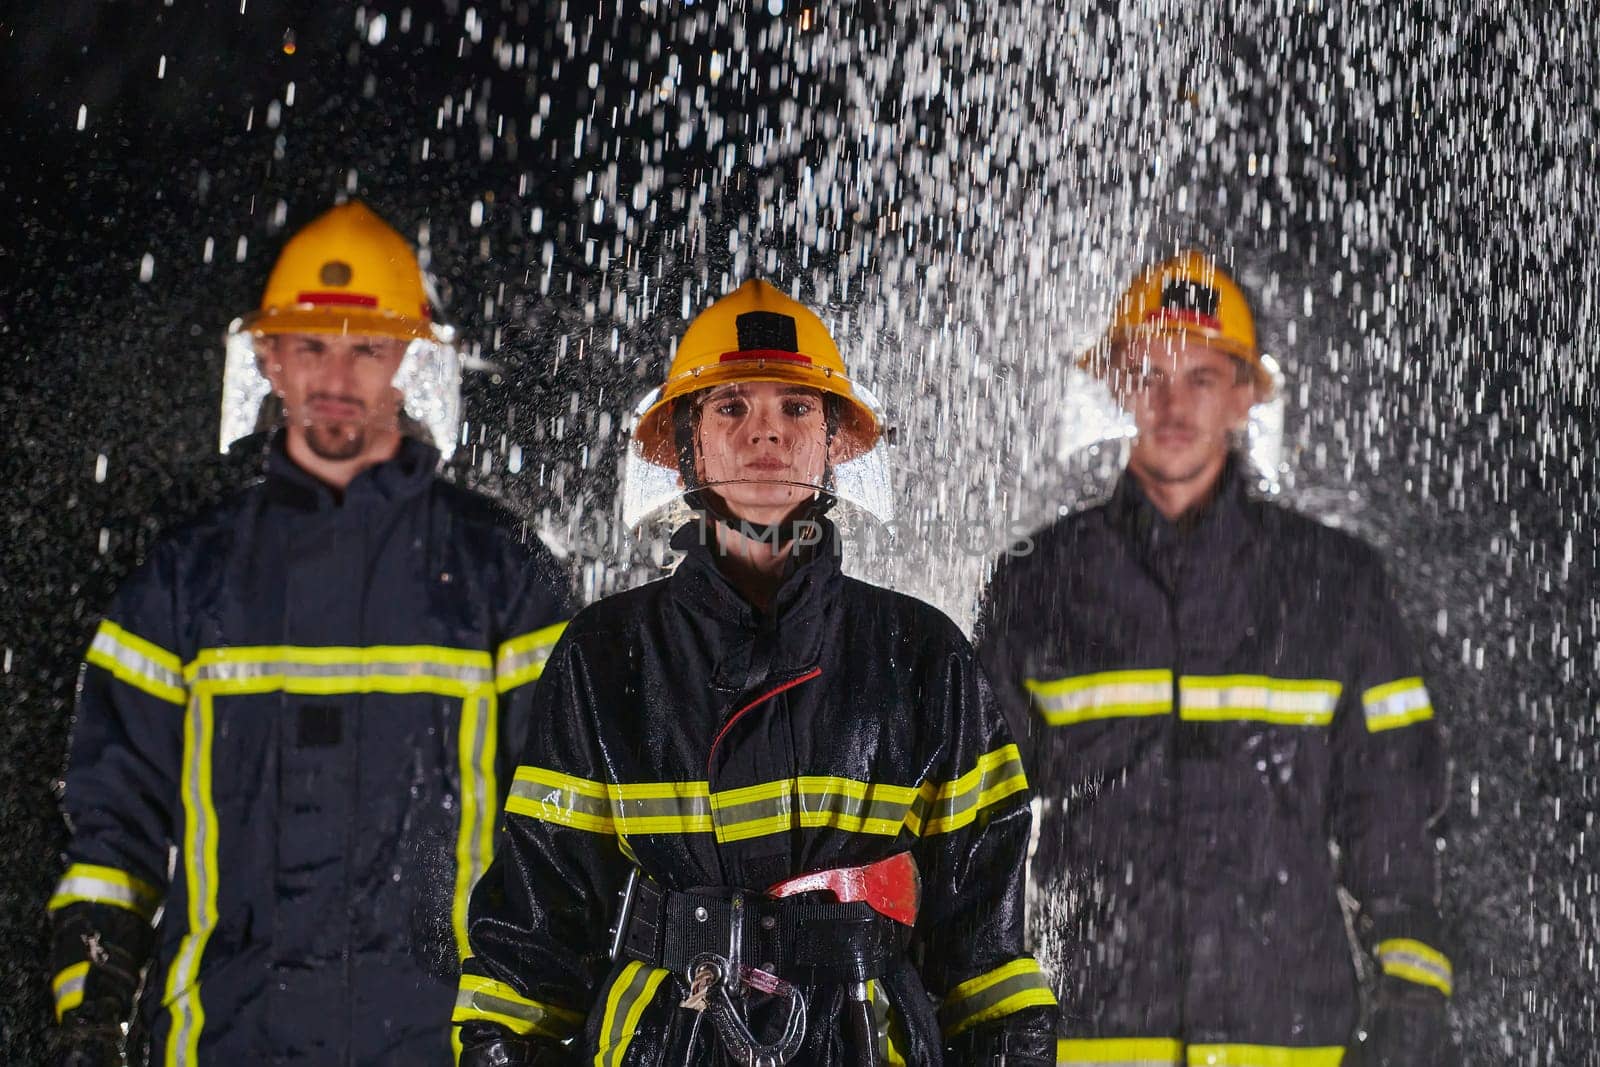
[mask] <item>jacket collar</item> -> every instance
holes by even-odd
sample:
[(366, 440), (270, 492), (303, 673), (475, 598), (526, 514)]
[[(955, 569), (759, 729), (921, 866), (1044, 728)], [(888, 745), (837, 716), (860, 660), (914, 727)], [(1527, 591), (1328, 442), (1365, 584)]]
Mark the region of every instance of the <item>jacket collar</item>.
[(267, 490), (273, 501), (298, 510), (313, 511), (381, 506), (413, 497), (425, 490), (435, 477), (439, 456), (436, 448), (408, 436), (402, 437), (400, 447), (394, 456), (363, 471), (352, 480), (342, 497), (292, 460), (287, 451), (285, 431), (279, 429), (268, 447), (265, 466)]
[(1131, 544), (1137, 554), (1171, 587), (1175, 589), (1183, 558), (1193, 554), (1211, 558), (1227, 554), (1253, 537), (1256, 526), (1255, 506), (1248, 493), (1249, 461), (1232, 452), (1223, 468), (1215, 491), (1204, 503), (1171, 521), (1157, 510), (1131, 473), (1125, 470), (1108, 505), (1110, 522)]
[(833, 524), (825, 518), (818, 520), (823, 536), (816, 545), (799, 547), (788, 562), (786, 575), (768, 612), (759, 611), (745, 599), (718, 566), (715, 532), (704, 518), (689, 522), (674, 533), (671, 545), (685, 556), (670, 579), (672, 597), (695, 614), (714, 622), (722, 632), (720, 656), (713, 681), (716, 688), (735, 693), (805, 672), (819, 662), (827, 627), (823, 616), (842, 580), (840, 539)]

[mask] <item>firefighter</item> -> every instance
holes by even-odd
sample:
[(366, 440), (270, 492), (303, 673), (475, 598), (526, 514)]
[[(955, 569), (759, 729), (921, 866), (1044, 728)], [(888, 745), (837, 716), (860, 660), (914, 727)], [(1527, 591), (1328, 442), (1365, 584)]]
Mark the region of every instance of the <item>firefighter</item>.
[(1042, 930), (1063, 968), (1061, 1064), (1206, 1064), (1335, 1067), (1356, 1031), (1359, 986), (1339, 900), (1341, 888), (1360, 902), (1358, 930), (1381, 978), (1366, 1062), (1409, 1066), (1444, 1062), (1445, 1014), (1453, 976), (1441, 946), (1432, 824), (1442, 802), (1440, 743), (1419, 664), (1375, 553), (1353, 538), (1251, 495), (1248, 463), (1237, 447), (1253, 404), (1269, 397), (1275, 380), (1258, 349), (1251, 311), (1239, 286), (1209, 258), (1192, 251), (1143, 270), (1122, 297), (1105, 340), (1087, 357), (1132, 416), (1137, 428), (1125, 472), (1108, 503), (1065, 517), (1033, 537), (1033, 552), (1003, 561), (990, 584), (979, 625), (980, 655), (1011, 720), (1030, 734), (1029, 768), (1042, 793), (1041, 838), (1032, 869), (1042, 892)]
[(488, 864), (496, 810), (527, 727), (531, 691), (566, 614), (566, 584), (552, 556), (498, 505), (439, 478), (440, 448), (452, 445), (460, 370), (447, 332), (433, 323), (422, 272), (407, 242), (365, 206), (352, 202), (332, 209), (288, 241), (272, 273), (260, 309), (233, 326), (225, 392), (249, 430), (262, 394), (272, 393), (285, 416), (265, 459), (265, 477), (169, 534), (122, 587), (90, 644), (64, 782), (68, 866), (48, 906), (53, 921), (52, 982), (66, 1064), (120, 1064), (123, 1029), (144, 974), (138, 1021), (160, 1066), (243, 1063), (434, 1065), (453, 1062), (451, 1022), (470, 886)]
[(537, 694), (533, 731), (505, 808), (506, 841), (471, 900), (470, 942), (457, 1009), (466, 1066), (587, 1062), (609, 1065), (1053, 1063), (1054, 999), (1034, 960), (1022, 952), (1022, 862), (1032, 820), (1019, 756), (964, 636), (929, 605), (842, 575), (839, 532), (824, 514), (839, 499), (883, 518), (888, 496), (884, 424), (876, 402), (848, 376), (835, 343), (817, 315), (760, 280), (750, 280), (697, 316), (681, 340), (664, 384), (637, 409), (624, 480), (624, 519), (632, 524), (677, 502), (686, 518), (670, 542), (683, 558), (670, 577), (601, 601), (577, 615), (555, 650)]

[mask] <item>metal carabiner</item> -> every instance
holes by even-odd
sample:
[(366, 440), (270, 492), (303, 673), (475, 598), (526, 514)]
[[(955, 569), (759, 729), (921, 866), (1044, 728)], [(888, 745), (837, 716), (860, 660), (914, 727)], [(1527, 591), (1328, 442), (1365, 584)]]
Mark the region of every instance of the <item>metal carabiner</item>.
[[(690, 1000), (697, 1000), (708, 1010), (719, 1041), (731, 1058), (742, 1067), (783, 1067), (793, 1059), (803, 1045), (806, 1029), (806, 1002), (803, 994), (798, 988), (776, 976), (756, 969), (740, 967), (736, 979), (726, 959), (707, 953), (696, 957), (689, 966), (687, 976), (692, 991)], [(764, 1045), (756, 1039), (729, 992), (730, 979), (767, 995), (786, 997), (789, 1012), (782, 1034), (776, 1042)], [(699, 1005), (685, 1001), (685, 1006), (699, 1009)]]

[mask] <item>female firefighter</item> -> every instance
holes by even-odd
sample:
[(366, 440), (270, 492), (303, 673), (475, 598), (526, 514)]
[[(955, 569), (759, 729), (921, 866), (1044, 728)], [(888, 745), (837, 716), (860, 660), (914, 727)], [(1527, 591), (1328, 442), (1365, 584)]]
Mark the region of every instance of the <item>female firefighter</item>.
[(677, 501), (693, 511), (671, 542), (684, 558), (670, 577), (596, 603), (572, 620), (538, 688), (534, 730), (509, 793), (501, 851), (472, 897), (470, 945), (456, 1009), (465, 1064), (713, 1064), (1054, 1063), (1055, 1001), (1036, 963), (1022, 952), (1023, 859), (1031, 817), (1019, 757), (964, 636), (926, 603), (843, 576), (838, 533), (823, 514), (840, 498), (883, 517), (889, 496), (882, 415), (865, 391), (850, 380), (834, 342), (816, 314), (761, 281), (749, 281), (696, 317), (682, 339), (665, 383), (640, 404), (624, 480), (624, 516), (631, 524)]

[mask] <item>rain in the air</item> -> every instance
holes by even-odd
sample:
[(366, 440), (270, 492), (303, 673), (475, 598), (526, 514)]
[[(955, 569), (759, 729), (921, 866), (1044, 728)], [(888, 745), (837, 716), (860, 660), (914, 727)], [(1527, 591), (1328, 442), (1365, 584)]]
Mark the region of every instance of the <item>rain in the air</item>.
[(0, 13), (6, 149), (0, 156), (0, 400), (5, 534), (0, 604), (0, 1047), (5, 1064), (118, 1065), (1215, 1065), (1219, 1067), (1600, 1067), (1600, 613), (1596, 443), (1600, 380), (1600, 22), (1587, 4), (1499, 0), (1093, 0), (831, 4), (815, 0), (479, 0), (302, 4), (276, 0), (63, 1)]

